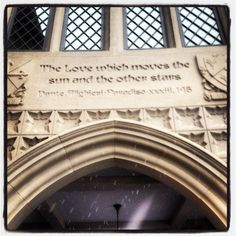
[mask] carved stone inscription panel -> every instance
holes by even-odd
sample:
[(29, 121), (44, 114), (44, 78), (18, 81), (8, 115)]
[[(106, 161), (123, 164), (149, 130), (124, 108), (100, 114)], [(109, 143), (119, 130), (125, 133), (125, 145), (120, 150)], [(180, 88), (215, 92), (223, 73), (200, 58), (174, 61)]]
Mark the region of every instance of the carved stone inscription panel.
[[(181, 54), (172, 54), (171, 57), (167, 54), (161, 55), (161, 57), (154, 56), (146, 57), (123, 56), (119, 57), (99, 57), (97, 58), (88, 56), (84, 57), (80, 56), (73, 57), (66, 54), (55, 53), (50, 53), (48, 57), (42, 56), (40, 53), (32, 58), (32, 55), (18, 57), (14, 54), (10, 55), (10, 60), (16, 64), (22, 64), (22, 60), (29, 62), (22, 66), (22, 71), (27, 71), (26, 75), (31, 79), (27, 81), (27, 88), (24, 87), (24, 104), (21, 99), (19, 109), (36, 109), (40, 110), (47, 109), (79, 109), (134, 108), (164, 106), (194, 105), (209, 104), (204, 93), (203, 82), (203, 68), (199, 68), (201, 57), (196, 58), (195, 54), (186, 54), (184, 58)], [(151, 111), (145, 111), (148, 118), (158, 120), (157, 117), (164, 117), (168, 120), (168, 111)], [(73, 121), (63, 113), (58, 115), (58, 129), (60, 129), (60, 121), (72, 125)], [(96, 119), (100, 114), (88, 114), (88, 119)], [(222, 59), (219, 62), (214, 64), (221, 69)], [(127, 116), (131, 114), (124, 114), (120, 110), (120, 116)], [(225, 72), (223, 70), (220, 75), (217, 79), (222, 77)], [(167, 121), (166, 126), (173, 125)], [(34, 119), (34, 114), (28, 114)], [(181, 116), (181, 110), (177, 115)], [(226, 84), (223, 90), (226, 91)], [(218, 56), (213, 59), (217, 60)]]
[(177, 60), (160, 62), (152, 60), (149, 64), (142, 61), (132, 63), (111, 58), (103, 59), (104, 62), (90, 64), (85, 62), (76, 64), (68, 62), (68, 64), (57, 63), (51, 64), (39, 64), (40, 73), (46, 77), (47, 87), (37, 90), (37, 97), (40, 99), (60, 100), (65, 99), (73, 99), (81, 107), (98, 108), (109, 108), (114, 107), (118, 108), (127, 107), (137, 107), (136, 100), (140, 100), (141, 106), (156, 105), (161, 98), (168, 99), (177, 95), (182, 96), (191, 96), (193, 88), (189, 82), (182, 80), (186, 80), (187, 73), (192, 65), (187, 61), (179, 61)]

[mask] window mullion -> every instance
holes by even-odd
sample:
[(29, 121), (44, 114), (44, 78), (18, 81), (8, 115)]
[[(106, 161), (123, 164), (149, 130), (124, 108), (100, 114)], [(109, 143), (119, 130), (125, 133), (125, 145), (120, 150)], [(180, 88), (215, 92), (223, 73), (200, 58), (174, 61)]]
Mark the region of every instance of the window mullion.
[(179, 17), (176, 11), (178, 10), (174, 7), (170, 7), (170, 22), (172, 23), (173, 35), (173, 43), (172, 41), (173, 45), (177, 48), (182, 48), (183, 43), (182, 42), (183, 37), (182, 35), (182, 31), (179, 30)]
[(6, 10), (7, 18), (7, 23), (9, 23), (13, 10), (13, 8), (12, 7), (8, 7)]

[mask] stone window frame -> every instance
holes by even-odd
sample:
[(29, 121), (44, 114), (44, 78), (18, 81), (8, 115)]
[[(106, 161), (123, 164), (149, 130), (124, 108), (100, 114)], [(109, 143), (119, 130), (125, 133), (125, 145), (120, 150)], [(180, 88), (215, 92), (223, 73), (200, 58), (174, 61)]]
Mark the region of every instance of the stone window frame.
[(197, 45), (187, 46), (185, 42), (185, 36), (183, 30), (182, 23), (180, 17), (179, 7), (198, 7), (198, 5), (196, 6), (197, 5), (191, 6), (193, 5), (188, 5), (184, 6), (180, 5), (175, 7), (178, 24), (179, 32), (181, 40), (182, 46), (184, 48), (204, 47), (209, 47), (222, 46), (227, 45), (227, 40), (228, 28), (229, 22), (227, 22), (226, 17), (227, 13), (225, 9), (220, 9), (221, 6), (223, 8), (227, 6), (223, 6), (205, 5), (199, 5), (199, 7), (206, 7), (211, 8), (214, 14), (216, 23), (217, 25), (219, 34), (221, 38), (222, 43), (220, 44), (215, 45), (211, 44), (207, 45)]
[[(54, 18), (55, 18), (56, 6), (50, 5), (46, 4), (48, 5), (39, 4), (41, 5), (25, 4), (27, 5), (17, 5), (7, 6), (8, 8), (12, 8), (12, 10), (10, 16), (8, 24), (7, 22), (6, 33), (7, 37), (6, 44), (7, 51), (12, 52), (18, 51), (21, 52), (26, 52), (30, 51), (34, 52), (41, 51), (49, 51), (50, 49), (50, 43), (52, 35), (53, 30)], [(16, 15), (18, 6), (19, 7), (26, 7), (24, 6), (31, 7), (49, 7), (50, 9), (50, 15), (49, 13), (47, 28), (45, 37), (42, 49), (8, 49), (7, 44), (8, 46), (8, 40), (11, 34), (11, 32), (14, 22)]]
[[(58, 50), (65, 52), (96, 52), (109, 50), (109, 40), (110, 22), (109, 17), (110, 19), (110, 7), (105, 5), (106, 6), (100, 5), (74, 5), (68, 4), (68, 5), (64, 7), (63, 26), (61, 36), (60, 49)], [(101, 37), (101, 49), (97, 49), (95, 50), (91, 49), (79, 50), (67, 50), (65, 49), (66, 33), (68, 20), (68, 16), (69, 8), (72, 7), (98, 7), (96, 6), (101, 6), (102, 10), (102, 17), (101, 32), (102, 30)]]
[[(171, 15), (170, 10), (171, 6), (148, 5), (142, 5), (145, 7), (159, 7), (163, 33), (163, 38), (165, 46), (164, 47), (154, 48), (147, 48), (149, 49), (140, 48), (132, 49), (128, 48), (128, 44), (127, 25), (127, 17), (126, 8), (130, 6), (123, 6), (123, 26), (124, 50), (132, 51), (143, 50), (157, 50), (171, 48), (177, 47), (176, 46), (174, 38), (174, 33), (172, 23)], [(133, 5), (138, 7), (140, 6), (138, 5)]]
[[(120, 26), (123, 27), (123, 50), (132, 52), (136, 51), (149, 50), (153, 50), (175, 48), (207, 47), (216, 46), (226, 46), (229, 42), (229, 30), (230, 26), (229, 9), (226, 5), (207, 5), (214, 8), (217, 16), (217, 22), (220, 26), (221, 34), (225, 43), (221, 45), (193, 46), (189, 47), (185, 47), (183, 41), (177, 9), (177, 7), (181, 7), (181, 5), (159, 5), (162, 9), (166, 35), (167, 47), (163, 48), (136, 49), (128, 50), (126, 44), (126, 25), (125, 12), (124, 10), (122, 15), (123, 19), (123, 25)], [(38, 5), (32, 4), (26, 4), (30, 6), (50, 7), (52, 10), (51, 15), (51, 19), (49, 19), (48, 26), (49, 27), (47, 35), (43, 49), (38, 50), (32, 49), (5, 49), (8, 51), (17, 51), (21, 52), (28, 51), (50, 51), (77, 52), (97, 52), (108, 51), (110, 48), (110, 7), (119, 7), (124, 8), (130, 6), (128, 5), (113, 6), (107, 5), (96, 5), (101, 6), (105, 8), (104, 20), (105, 24), (103, 29), (104, 33), (103, 37), (104, 47), (102, 50), (86, 50), (84, 51), (80, 50), (72, 51), (66, 50), (62, 50), (62, 37), (64, 29), (64, 21), (61, 28), (60, 35), (52, 35), (56, 33), (52, 31), (55, 24), (56, 17), (57, 11), (60, 6), (51, 4), (42, 4)], [(10, 12), (5, 34), (9, 33), (13, 23), (14, 17), (15, 8), (19, 6), (26, 6), (26, 5), (9, 5), (5, 8)], [(52, 36), (59, 38), (58, 48), (52, 50), (51, 47)], [(62, 6), (65, 13), (66, 8), (72, 6), (86, 6), (77, 4), (75, 5), (70, 4)], [(88, 6), (96, 6), (94, 5), (85, 5)], [(7, 36), (6, 38), (6, 46), (7, 44)], [(62, 15), (63, 19), (64, 19), (64, 14)], [(139, 6), (138, 4), (133, 6)], [(147, 6), (153, 6), (152, 4)], [(178, 32), (176, 35), (176, 30)]]

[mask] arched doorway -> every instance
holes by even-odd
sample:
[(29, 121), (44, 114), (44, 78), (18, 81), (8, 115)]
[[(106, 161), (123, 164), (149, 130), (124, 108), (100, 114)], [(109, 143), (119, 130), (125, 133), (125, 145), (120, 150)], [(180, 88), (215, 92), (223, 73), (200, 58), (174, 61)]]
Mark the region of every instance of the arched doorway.
[(161, 175), (161, 182), (169, 186), (179, 192), (187, 198), (197, 202), (203, 208), (205, 213), (212, 223), (218, 229), (227, 229), (227, 177), (226, 166), (209, 153), (185, 139), (173, 134), (164, 131), (158, 130), (153, 126), (148, 126), (134, 121), (114, 120), (109, 120), (86, 125), (53, 138), (44, 142), (27, 153), (14, 163), (8, 169), (8, 229), (16, 229), (25, 218), (44, 200), (61, 188), (81, 177), (111, 167), (124, 167), (132, 169), (135, 165), (136, 170), (159, 181)]
[[(137, 171), (137, 166), (134, 162), (133, 169), (127, 169), (124, 164), (122, 168), (116, 166), (101, 170), (83, 177), (71, 183), (53, 194), (38, 206), (20, 225), (16, 230), (27, 232), (27, 231), (34, 232), (40, 231), (51, 232), (73, 232), (122, 231), (170, 232), (174, 232), (178, 231), (185, 232), (189, 230), (195, 231), (213, 231), (217, 229), (211, 223), (204, 214), (204, 211), (198, 203), (194, 200), (185, 198), (183, 195), (159, 181)], [(161, 173), (158, 179), (162, 179)]]

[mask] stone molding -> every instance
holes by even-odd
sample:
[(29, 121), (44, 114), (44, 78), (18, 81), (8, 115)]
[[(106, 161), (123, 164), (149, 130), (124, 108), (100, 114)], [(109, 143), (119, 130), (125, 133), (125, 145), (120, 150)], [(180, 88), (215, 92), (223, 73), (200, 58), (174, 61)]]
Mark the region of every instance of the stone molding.
[(158, 130), (155, 126), (140, 123), (140, 122), (117, 119), (115, 120), (105, 120), (83, 125), (70, 131), (53, 137), (42, 142), (27, 152), (8, 167), (8, 202), (7, 219), (8, 229), (15, 229), (22, 221), (37, 205), (62, 187), (79, 178), (90, 173), (112, 166), (120, 166), (124, 168), (132, 168), (161, 181), (180, 192), (186, 197), (195, 200), (196, 204), (203, 208), (211, 221), (218, 229), (227, 229), (227, 171), (226, 164), (217, 157), (204, 149), (184, 138), (167, 131)]

